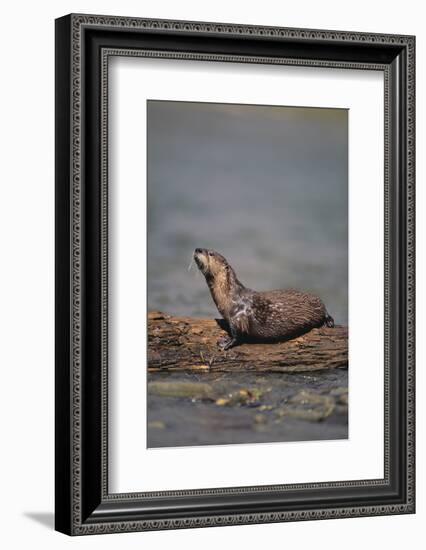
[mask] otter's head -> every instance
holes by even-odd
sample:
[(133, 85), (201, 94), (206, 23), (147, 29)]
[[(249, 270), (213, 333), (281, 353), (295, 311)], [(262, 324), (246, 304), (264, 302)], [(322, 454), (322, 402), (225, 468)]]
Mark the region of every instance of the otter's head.
[(235, 272), (224, 257), (214, 250), (197, 248), (194, 252), (194, 258), (197, 265), (200, 270), (204, 275), (214, 301), (219, 311), (225, 319), (228, 319), (228, 315), (232, 307), (233, 302), (245, 288), (237, 278)]
[(208, 280), (211, 279), (220, 279), (225, 278), (230, 267), (226, 259), (220, 254), (214, 250), (208, 249), (196, 248), (194, 252), (194, 258), (197, 265), (200, 270)]

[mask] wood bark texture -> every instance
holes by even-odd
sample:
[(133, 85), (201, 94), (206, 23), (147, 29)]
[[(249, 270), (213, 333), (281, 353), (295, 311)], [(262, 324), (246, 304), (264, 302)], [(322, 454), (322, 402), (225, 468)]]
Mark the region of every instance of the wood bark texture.
[(285, 342), (275, 343), (246, 343), (235, 347), (225, 352), (220, 350), (217, 345), (217, 340), (225, 334), (225, 321), (186, 317), (174, 317), (158, 312), (148, 312), (148, 372), (175, 371), (202, 372), (231, 372), (252, 371), (261, 373), (266, 372), (307, 372), (348, 367), (348, 330), (346, 326), (326, 327), (312, 330), (304, 335)]

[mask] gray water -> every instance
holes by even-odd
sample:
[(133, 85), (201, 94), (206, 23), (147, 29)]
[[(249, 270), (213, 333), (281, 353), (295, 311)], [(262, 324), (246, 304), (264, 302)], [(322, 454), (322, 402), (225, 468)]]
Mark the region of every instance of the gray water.
[[(148, 384), (148, 414), (147, 447), (161, 447), (209, 445), (348, 439), (348, 372), (344, 369), (336, 369), (327, 372), (285, 373), (266, 373), (262, 375), (253, 373), (223, 373), (198, 375), (193, 373), (157, 373), (148, 375), (148, 381), (156, 383), (157, 391), (151, 390)], [(208, 388), (211, 395), (204, 399), (191, 392), (191, 385), (196, 389), (199, 382)], [(252, 391), (256, 397), (246, 400), (241, 398), (239, 392)], [(158, 387), (167, 385), (168, 395), (159, 395)], [(187, 395), (182, 397), (181, 382), (185, 383)], [(178, 387), (180, 395), (173, 394)]]
[(235, 269), (239, 278), (246, 286), (259, 290), (291, 287), (315, 292), (321, 297), (337, 323), (347, 325), (348, 293), (348, 183), (347, 179), (348, 161), (347, 110), (148, 101), (148, 308), (176, 315), (218, 317), (204, 280), (195, 267), (189, 273), (187, 268), (195, 247), (213, 248), (223, 254)]

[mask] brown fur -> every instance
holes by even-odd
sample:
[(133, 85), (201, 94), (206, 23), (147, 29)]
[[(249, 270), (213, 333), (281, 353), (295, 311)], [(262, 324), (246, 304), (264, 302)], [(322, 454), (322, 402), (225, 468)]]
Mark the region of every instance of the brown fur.
[(334, 326), (334, 322), (328, 313), (322, 301), (317, 296), (293, 289), (259, 292), (246, 288), (238, 279), (234, 271), (225, 258), (214, 250), (196, 249), (194, 256), (197, 265), (204, 275), (215, 303), (220, 313), (229, 324), (231, 335), (231, 339), (225, 342), (225, 350), (241, 340), (255, 340), (260, 341), (283, 340), (291, 338), (323, 325)]

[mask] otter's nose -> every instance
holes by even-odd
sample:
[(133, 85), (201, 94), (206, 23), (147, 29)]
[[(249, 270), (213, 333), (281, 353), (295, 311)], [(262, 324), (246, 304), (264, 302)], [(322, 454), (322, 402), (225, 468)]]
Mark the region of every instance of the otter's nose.
[(200, 248), (196, 248), (195, 251), (195, 253), (199, 254), (203, 253), (203, 249)]

